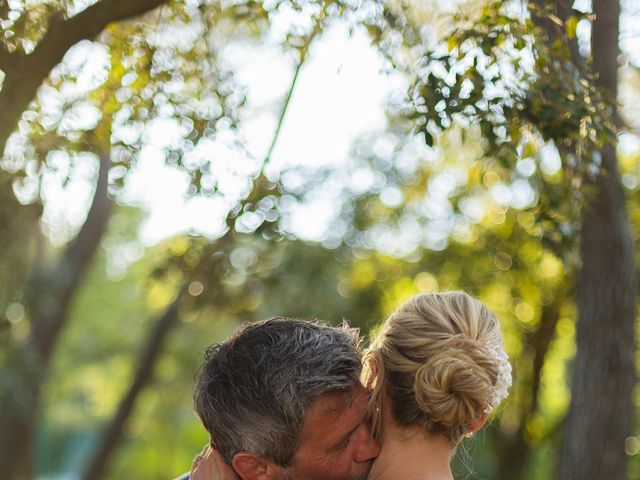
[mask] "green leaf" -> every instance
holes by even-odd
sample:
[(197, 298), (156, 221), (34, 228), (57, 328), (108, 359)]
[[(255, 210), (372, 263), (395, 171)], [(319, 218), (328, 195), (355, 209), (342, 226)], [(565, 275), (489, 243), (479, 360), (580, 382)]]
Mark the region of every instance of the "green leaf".
[(458, 45), (457, 43), (457, 39), (453, 35), (449, 37), (447, 43), (448, 48), (448, 52), (452, 52)]
[(521, 136), (520, 126), (516, 123), (512, 123), (510, 126), (509, 130), (512, 144), (514, 145), (518, 144), (520, 140), (522, 135)]
[(568, 39), (574, 39), (576, 36), (577, 25), (579, 20), (576, 16), (570, 16), (565, 23), (565, 27)]
[(522, 158), (529, 158), (534, 156), (536, 152), (536, 147), (529, 142), (525, 144), (524, 144), (522, 152)]

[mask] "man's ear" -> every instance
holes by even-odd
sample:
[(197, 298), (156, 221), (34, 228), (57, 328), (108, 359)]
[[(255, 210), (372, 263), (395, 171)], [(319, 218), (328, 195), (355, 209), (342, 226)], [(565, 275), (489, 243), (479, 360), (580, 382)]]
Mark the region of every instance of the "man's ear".
[(466, 433), (471, 434), (482, 427), (487, 419), (488, 415), (487, 413), (483, 413), (482, 415), (469, 426)]
[(270, 480), (275, 478), (275, 469), (277, 468), (272, 463), (253, 453), (245, 452), (239, 452), (232, 458), (232, 466), (242, 480)]

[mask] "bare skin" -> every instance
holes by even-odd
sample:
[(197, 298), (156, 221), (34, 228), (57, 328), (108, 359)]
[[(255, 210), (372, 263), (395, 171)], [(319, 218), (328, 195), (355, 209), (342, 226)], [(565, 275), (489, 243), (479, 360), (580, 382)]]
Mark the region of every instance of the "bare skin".
[(238, 476), (231, 466), (227, 465), (217, 451), (207, 444), (200, 454), (195, 457), (191, 467), (190, 480), (239, 480)]
[(303, 425), (300, 434), (301, 442), (290, 467), (283, 468), (248, 452), (240, 452), (233, 458), (231, 466), (224, 463), (218, 452), (211, 448), (207, 448), (193, 461), (190, 480), (281, 480), (298, 478), (308, 480), (366, 480), (374, 459), (379, 455), (380, 447), (372, 437), (367, 418), (367, 391), (359, 384), (353, 391), (324, 395), (313, 404)]
[(367, 418), (368, 392), (359, 384), (354, 392), (348, 392), (323, 395), (314, 403), (300, 432), (301, 444), (295, 455), (292, 467), (287, 470), (291, 477), (309, 480), (366, 480), (373, 461), (380, 452), (379, 446), (372, 436)]
[(390, 401), (384, 393), (381, 408), (382, 409), (381, 442), (383, 447), (371, 470), (368, 480), (395, 480), (401, 478), (405, 480), (453, 480), (450, 464), (454, 449), (450, 442), (442, 435), (429, 435), (421, 427), (401, 427), (396, 424), (390, 412)]

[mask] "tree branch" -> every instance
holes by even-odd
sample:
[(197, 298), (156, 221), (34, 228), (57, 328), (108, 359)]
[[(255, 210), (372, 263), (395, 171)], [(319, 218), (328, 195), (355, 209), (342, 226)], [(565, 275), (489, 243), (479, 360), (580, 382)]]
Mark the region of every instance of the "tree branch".
[(295, 68), (293, 77), (282, 107), (270, 146), (269, 147), (263, 161), (263, 170), (270, 161), (272, 154), (278, 139), (292, 96), (296, 86), (300, 71), (306, 59), (309, 48), (314, 39), (320, 31), (319, 24), (316, 23), (311, 33), (307, 38), (304, 45), (300, 51), (300, 58)]
[(0, 0), (0, 20), (4, 20), (7, 18), (9, 10), (9, 5), (7, 0)]
[(50, 288), (52, 297), (56, 299), (56, 306), (52, 309), (50, 304), (41, 305), (39, 300), (35, 301), (36, 307), (33, 336), (37, 351), (41, 358), (46, 362), (67, 317), (68, 304), (85, 273), (107, 227), (114, 201), (107, 195), (108, 183), (108, 174), (111, 163), (110, 152), (100, 155), (100, 165), (95, 194), (85, 222), (75, 238), (66, 249), (53, 271), (53, 278), (48, 278), (52, 283)]
[(179, 317), (178, 312), (179, 306), (187, 289), (185, 284), (180, 290), (173, 301), (167, 308), (160, 318), (155, 323), (137, 363), (137, 368), (132, 382), (126, 394), (120, 402), (117, 412), (102, 436), (98, 449), (83, 476), (83, 480), (97, 480), (104, 475), (109, 457), (120, 441), (123, 428), (133, 409), (140, 393), (151, 380), (155, 364), (160, 356), (166, 338), (169, 332)]
[(7, 76), (15, 64), (18, 56), (17, 54), (9, 52), (4, 46), (0, 46), (0, 68)]
[(111, 23), (128, 19), (141, 15), (167, 2), (169, 0), (102, 0), (70, 18), (64, 20), (58, 16), (52, 18), (47, 32), (32, 53), (26, 56), (13, 68), (7, 71), (0, 97), (0, 110), (3, 114), (3, 120), (0, 124), (0, 157), (3, 152), (8, 138), (15, 128), (20, 117), (34, 97), (39, 87), (54, 67), (59, 64), (66, 53), (72, 46), (84, 39), (93, 39)]
[(568, 38), (564, 27), (555, 23), (551, 18), (550, 14), (553, 13), (561, 22), (566, 22), (572, 15), (575, 11), (572, 7), (573, 2), (570, 0), (559, 0), (555, 1), (543, 0), (532, 0), (531, 4), (535, 7), (531, 9), (532, 18), (537, 25), (542, 28), (546, 35), (548, 44), (550, 44), (558, 37), (562, 38), (567, 45), (571, 61), (584, 75), (585, 71), (585, 59), (580, 55), (578, 44), (577, 37), (572, 39)]
[[(54, 18), (47, 32), (32, 54), (37, 56), (40, 49), (49, 52), (65, 52), (72, 46), (84, 39), (93, 39), (111, 23), (133, 18), (143, 14), (167, 2), (169, 0), (138, 0), (134, 2), (129, 0), (102, 0), (87, 8), (74, 16), (64, 20)], [(63, 58), (58, 56), (56, 64)]]

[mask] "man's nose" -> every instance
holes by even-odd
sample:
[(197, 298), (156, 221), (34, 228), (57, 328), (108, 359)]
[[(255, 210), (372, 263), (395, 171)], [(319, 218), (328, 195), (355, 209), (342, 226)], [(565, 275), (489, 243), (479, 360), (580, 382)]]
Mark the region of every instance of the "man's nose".
[(380, 446), (378, 442), (374, 439), (368, 426), (362, 425), (360, 434), (362, 440), (356, 453), (356, 461), (361, 462), (365, 462), (374, 459), (379, 455), (380, 451)]

